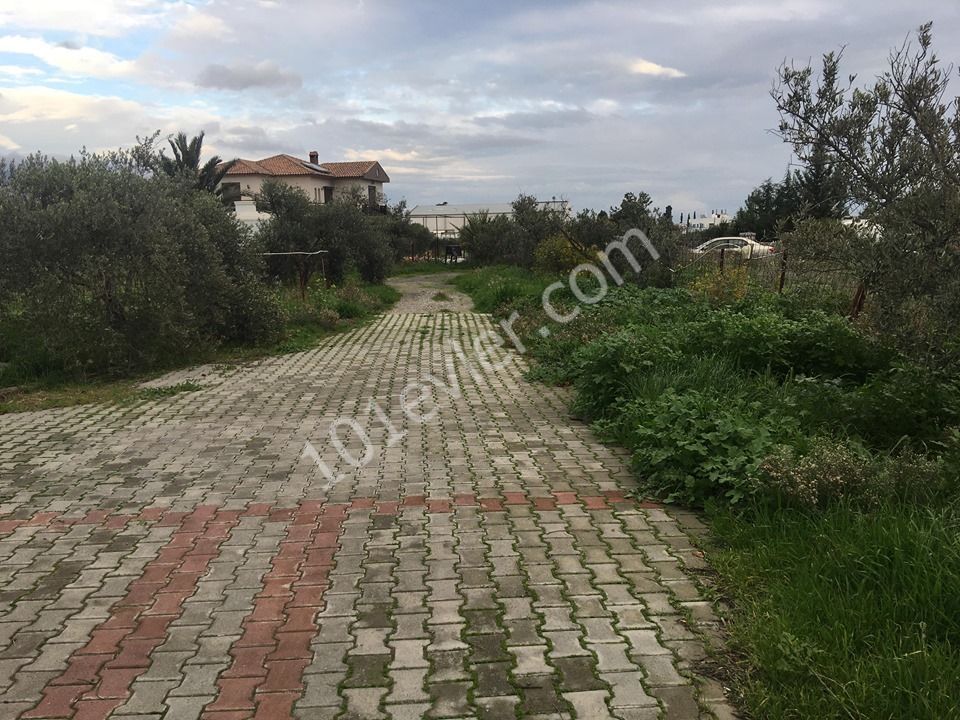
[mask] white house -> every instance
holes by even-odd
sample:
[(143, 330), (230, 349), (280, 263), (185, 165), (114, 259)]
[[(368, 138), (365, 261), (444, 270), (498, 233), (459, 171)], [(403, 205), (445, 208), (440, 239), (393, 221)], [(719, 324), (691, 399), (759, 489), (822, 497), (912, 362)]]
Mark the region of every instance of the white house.
[(697, 218), (688, 217), (680, 227), (682, 231), (687, 232), (702, 231), (723, 224), (732, 222), (733, 218), (724, 211), (710, 213)]
[[(411, 210), (410, 217), (411, 222), (423, 225), (439, 238), (454, 239), (458, 237), (461, 229), (470, 215), (486, 214), (491, 217), (498, 216), (513, 217), (513, 208), (511, 203), (502, 203), (451, 204), (442, 203), (435, 205), (418, 205)], [(570, 210), (568, 200), (552, 200), (537, 202), (540, 209), (553, 209), (567, 214)]]
[(258, 160), (237, 159), (231, 162), (220, 184), (225, 201), (239, 201), (248, 200), (256, 196), (266, 180), (275, 179), (303, 190), (312, 201), (319, 203), (329, 203), (337, 197), (359, 191), (372, 206), (382, 204), (383, 185), (391, 180), (379, 162), (374, 160), (362, 161), (318, 163), (318, 152), (311, 151), (308, 160), (302, 160), (291, 155), (281, 154)]

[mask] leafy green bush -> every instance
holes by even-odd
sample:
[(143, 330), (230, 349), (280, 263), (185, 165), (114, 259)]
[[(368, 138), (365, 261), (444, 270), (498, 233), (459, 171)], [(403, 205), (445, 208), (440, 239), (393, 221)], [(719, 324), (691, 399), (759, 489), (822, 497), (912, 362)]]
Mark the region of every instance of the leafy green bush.
[(374, 229), (354, 250), (354, 261), (358, 273), (364, 282), (371, 283), (382, 283), (389, 274), (393, 261), (393, 251), (390, 246), (386, 235)]
[(781, 375), (791, 374), (849, 376), (860, 379), (872, 372), (887, 367), (890, 361), (890, 354), (875, 342), (844, 319), (817, 311), (809, 312), (798, 318), (788, 318), (776, 310), (763, 308), (755, 311), (722, 308), (710, 315), (703, 325), (690, 336), (690, 347), (700, 347), (732, 356), (745, 369), (763, 373), (768, 368)]
[(341, 285), (348, 273), (355, 269), (366, 282), (382, 282), (390, 271), (393, 255), (383, 220), (365, 213), (350, 196), (339, 201), (321, 204), (311, 202), (304, 191), (277, 181), (265, 182), (257, 199), (257, 208), (272, 215), (261, 227), (260, 235), (267, 248), (273, 253), (322, 253), (322, 255), (297, 255), (270, 257), (270, 270), (282, 280), (306, 286), (313, 275), (323, 271), (327, 281)]
[(806, 426), (814, 432), (830, 431), (856, 436), (870, 447), (881, 450), (898, 448), (931, 449), (943, 442), (950, 427), (960, 425), (960, 387), (957, 380), (945, 373), (933, 371), (906, 363), (899, 363), (888, 369), (871, 374), (861, 383), (821, 377), (800, 377), (792, 379), (786, 387)]
[(700, 506), (709, 498), (721, 498), (727, 503), (736, 504), (757, 492), (756, 474), (762, 460), (770, 454), (778, 443), (784, 442), (797, 432), (796, 424), (788, 417), (779, 417), (769, 412), (760, 403), (690, 390), (683, 393), (669, 391), (654, 400), (643, 399), (624, 403), (617, 408), (622, 415), (616, 419), (617, 434), (633, 451), (634, 464), (649, 491), (667, 501)]
[(573, 365), (572, 373), (576, 379), (577, 394), (575, 402), (576, 409), (590, 417), (601, 417), (628, 395), (626, 391), (635, 379), (650, 372), (656, 365), (679, 362), (680, 356), (677, 347), (661, 329), (651, 326), (639, 326), (604, 335), (575, 354), (571, 361)]
[(407, 208), (406, 201), (402, 200), (395, 205), (388, 207), (386, 213), (369, 216), (371, 221), (387, 238), (395, 262), (399, 263), (407, 258), (414, 259), (429, 256), (436, 248), (437, 240), (431, 231), (424, 226), (410, 221), (410, 212)]
[(539, 270), (543, 272), (560, 274), (567, 273), (579, 264), (585, 262), (585, 258), (575, 249), (564, 235), (558, 234), (549, 237), (542, 241), (536, 248), (534, 254), (535, 259), (534, 266)]

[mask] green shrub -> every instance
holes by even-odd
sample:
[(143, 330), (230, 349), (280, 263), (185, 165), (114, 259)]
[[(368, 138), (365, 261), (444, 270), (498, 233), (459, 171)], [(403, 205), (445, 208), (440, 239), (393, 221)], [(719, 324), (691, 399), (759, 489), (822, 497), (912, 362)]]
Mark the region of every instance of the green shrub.
[(34, 155), (21, 163), (11, 181), (0, 188), (0, 255), (0, 329), (9, 341), (9, 357), (24, 373), (65, 376), (128, 373), (167, 364), (226, 342), (260, 342), (276, 337), (283, 319), (275, 295), (264, 283), (260, 246), (212, 194), (193, 190), (163, 175), (150, 175), (140, 163), (140, 150), (89, 156), (61, 163)]
[(633, 460), (644, 487), (649, 493), (666, 501), (701, 507), (709, 498), (719, 498), (730, 504), (739, 503), (759, 490), (756, 480), (758, 468), (775, 446), (795, 434), (798, 429), (789, 417), (779, 417), (765, 410), (760, 403), (690, 390), (683, 393), (668, 391), (655, 400), (640, 400), (624, 403), (618, 408), (622, 416), (617, 419), (618, 435), (633, 451)]
[(957, 481), (943, 462), (908, 451), (893, 455), (874, 456), (861, 444), (853, 440), (819, 435), (809, 441), (802, 442), (799, 447), (781, 446), (760, 465), (758, 476), (762, 484), (773, 494), (791, 504), (815, 508), (822, 507), (842, 501), (861, 508), (875, 507), (893, 499), (905, 500), (916, 503), (949, 496), (957, 487)]
[(488, 265), (506, 262), (508, 253), (507, 248), (509, 239), (514, 230), (512, 222), (506, 217), (501, 215), (491, 216), (485, 212), (474, 215), (468, 216), (465, 223), (460, 232), (460, 241), (462, 245), (472, 262), (481, 265)]
[(889, 369), (871, 374), (862, 383), (819, 377), (797, 377), (785, 386), (806, 424), (814, 433), (830, 430), (858, 437), (871, 448), (889, 450), (895, 447), (910, 447), (921, 449), (942, 442), (948, 428), (960, 424), (960, 388), (956, 379), (944, 373), (900, 362)]
[(572, 373), (576, 380), (577, 393), (575, 406), (578, 411), (594, 418), (603, 416), (622, 400), (630, 397), (627, 390), (635, 379), (648, 373), (656, 366), (663, 363), (676, 363), (681, 359), (678, 350), (663, 331), (653, 326), (637, 326), (604, 335), (577, 352), (571, 360)]
[(389, 274), (393, 261), (393, 251), (386, 236), (381, 232), (374, 230), (367, 235), (362, 242), (357, 245), (354, 251), (354, 262), (358, 273), (364, 282), (371, 283), (382, 283)]
[(825, 437), (820, 437), (813, 440), (805, 454), (792, 447), (782, 445), (769, 457), (765, 459), (759, 469), (759, 474), (766, 487), (774, 493), (793, 503), (814, 507), (841, 499), (847, 499), (866, 504), (876, 503), (886, 492), (877, 481), (873, 460), (863, 448), (849, 441)]
[(567, 273), (578, 265), (586, 261), (584, 257), (574, 249), (567, 237), (561, 234), (549, 236), (535, 248), (535, 267), (542, 272), (561, 274)]
[(265, 182), (257, 199), (258, 209), (272, 215), (259, 229), (262, 241), (271, 252), (280, 253), (300, 252), (309, 253), (322, 252), (322, 255), (294, 255), (270, 257), (270, 270), (285, 283), (308, 284), (312, 276), (323, 270), (325, 280), (340, 285), (351, 270), (356, 270), (366, 282), (380, 283), (388, 274), (394, 257), (382, 216), (367, 215), (350, 196), (332, 203), (318, 204), (311, 202), (303, 190), (278, 181)]
[(263, 344), (273, 342), (280, 337), (288, 320), (286, 312), (282, 306), (277, 288), (264, 283), (262, 279), (252, 276), (248, 276), (237, 283), (234, 300), (231, 307), (230, 331), (226, 338), (230, 341), (246, 344)]
[(763, 308), (751, 313), (722, 308), (709, 316), (700, 329), (690, 335), (690, 346), (730, 355), (745, 369), (762, 372), (768, 368), (781, 375), (792, 374), (846, 376), (860, 379), (889, 365), (891, 354), (844, 319), (817, 311), (810, 312), (799, 318), (791, 319), (774, 310)]

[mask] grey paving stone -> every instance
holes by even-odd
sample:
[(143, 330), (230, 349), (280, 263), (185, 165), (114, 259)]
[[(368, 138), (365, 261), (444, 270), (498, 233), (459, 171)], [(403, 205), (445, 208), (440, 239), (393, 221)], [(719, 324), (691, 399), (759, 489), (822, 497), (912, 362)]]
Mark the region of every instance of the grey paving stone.
[[(596, 502), (607, 492), (635, 488), (626, 452), (601, 445), (589, 428), (568, 418), (569, 391), (528, 383), (524, 357), (496, 350), (497, 369), (479, 366), (466, 350), (459, 356), (449, 343), (468, 349), (495, 325), (439, 278), (400, 279), (406, 295), (393, 312), (311, 349), (238, 366), (183, 369), (151, 383), (159, 388), (192, 379), (203, 388), (126, 406), (92, 405), (0, 416), (0, 520), (27, 520), (0, 539), (0, 688), (5, 700), (32, 699), (67, 669), (70, 660), (106, 621), (119, 621), (125, 595), (159, 557), (170, 557), (168, 543), (195, 542), (194, 531), (140, 512), (239, 511), (201, 569), (188, 588), (144, 666), (129, 675), (130, 696), (113, 715), (190, 719), (227, 690), (232, 665), (250, 664), (233, 679), (272, 691), (256, 694), (257, 702), (292, 703), (296, 718), (537, 718), (604, 717), (637, 720), (656, 716), (659, 700), (670, 718), (694, 717), (697, 690), (719, 717), (730, 709), (719, 686), (686, 676), (703, 655), (702, 642), (675, 607), (678, 602), (710, 637), (716, 633), (716, 617), (697, 582), (703, 559), (694, 548), (705, 528), (695, 515), (682, 509)], [(310, 571), (312, 587), (326, 586), (316, 613), (297, 612), (294, 586), (306, 565), (302, 558), (279, 571), (274, 560), (301, 554), (315, 561), (326, 551), (304, 539), (313, 531), (290, 520), (300, 503), (351, 504), (330, 540), (336, 540), (322, 572)], [(369, 465), (356, 469), (340, 458), (327, 431), (338, 417), (356, 418), (374, 445)], [(404, 413), (400, 391), (432, 374), (436, 413), (423, 424)], [(332, 486), (303, 450), (307, 441), (342, 478)], [(376, 401), (401, 437), (394, 439), (368, 407)], [(287, 631), (282, 659), (268, 660), (280, 625)], [(260, 644), (242, 655), (238, 639), (257, 630)], [(80, 518), (89, 512), (94, 521), (56, 524), (50, 514)], [(359, 437), (343, 435), (346, 448), (362, 455)], [(19, 703), (6, 702), (0, 714), (19, 715)], [(454, 299), (448, 303), (430, 299), (441, 288)], [(274, 618), (252, 627), (254, 611)]]

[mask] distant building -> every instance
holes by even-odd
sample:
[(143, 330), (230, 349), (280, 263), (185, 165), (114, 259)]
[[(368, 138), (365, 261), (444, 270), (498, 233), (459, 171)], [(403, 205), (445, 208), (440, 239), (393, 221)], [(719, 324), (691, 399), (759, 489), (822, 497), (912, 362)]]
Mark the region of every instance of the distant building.
[(336, 197), (359, 192), (372, 206), (381, 204), (384, 184), (391, 181), (380, 163), (374, 160), (318, 163), (318, 152), (312, 150), (307, 161), (289, 155), (281, 154), (258, 160), (237, 159), (231, 162), (220, 184), (224, 201), (240, 201), (252, 199), (259, 193), (264, 182), (270, 179), (275, 179), (303, 190), (311, 201), (318, 203), (332, 202)]
[(724, 211), (715, 212), (695, 218), (688, 216), (685, 222), (679, 225), (683, 232), (694, 232), (701, 231), (724, 224), (732, 222), (733, 218)]
[[(435, 205), (418, 205), (411, 210), (410, 220), (427, 228), (439, 238), (452, 239), (459, 237), (460, 231), (470, 216), (484, 213), (491, 217), (500, 216), (513, 217), (513, 208), (511, 203), (499, 203), (453, 204), (442, 203)], [(568, 214), (570, 210), (569, 202), (565, 200), (538, 201), (538, 206), (542, 209), (553, 209)]]

